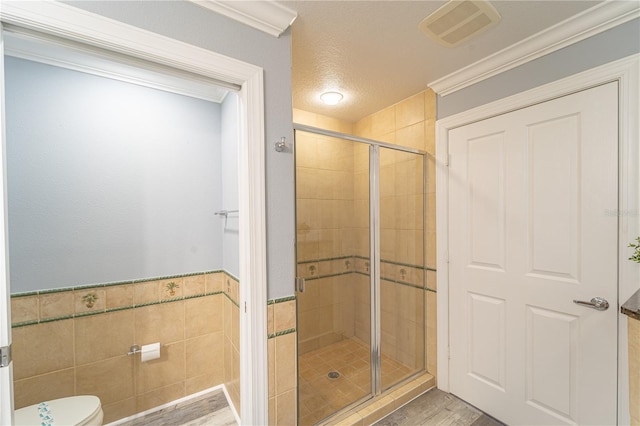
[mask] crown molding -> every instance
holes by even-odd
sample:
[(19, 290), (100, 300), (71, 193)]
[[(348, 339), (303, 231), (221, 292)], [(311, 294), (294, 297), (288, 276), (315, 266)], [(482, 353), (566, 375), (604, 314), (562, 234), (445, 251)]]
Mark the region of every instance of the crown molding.
[(559, 23), (448, 75), (428, 84), (438, 95), (445, 96), (501, 73), (578, 42), (636, 18), (640, 17), (640, 3), (635, 1), (606, 1)]
[(276, 37), (279, 37), (294, 21), (298, 17), (296, 12), (272, 0), (268, 0), (253, 2), (221, 0), (188, 0), (200, 6), (237, 21)]

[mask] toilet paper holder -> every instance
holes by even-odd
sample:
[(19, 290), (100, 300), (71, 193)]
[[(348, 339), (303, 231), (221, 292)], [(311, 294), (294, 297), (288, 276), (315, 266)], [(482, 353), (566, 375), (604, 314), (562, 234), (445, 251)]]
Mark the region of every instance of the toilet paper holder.
[(137, 344), (133, 344), (130, 348), (128, 353), (126, 354), (129, 355), (133, 355), (142, 351), (139, 345)]

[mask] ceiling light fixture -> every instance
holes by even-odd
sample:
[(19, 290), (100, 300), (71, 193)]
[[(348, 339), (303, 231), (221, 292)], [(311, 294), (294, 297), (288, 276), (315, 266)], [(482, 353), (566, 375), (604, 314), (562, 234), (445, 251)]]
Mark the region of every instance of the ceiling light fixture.
[(322, 94), (321, 93), (320, 98), (325, 104), (330, 105), (335, 105), (339, 103), (343, 98), (343, 94), (336, 92), (326, 92)]

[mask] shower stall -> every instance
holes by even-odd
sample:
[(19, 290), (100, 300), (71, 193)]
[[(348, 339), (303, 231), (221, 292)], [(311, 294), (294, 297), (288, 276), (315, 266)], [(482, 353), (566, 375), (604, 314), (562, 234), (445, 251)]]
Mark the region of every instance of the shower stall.
[(313, 424), (354, 407), (425, 370), (426, 269), (425, 264), (426, 161), (425, 152), (301, 125), (295, 125), (296, 186), (298, 339), (298, 390), (299, 424)]

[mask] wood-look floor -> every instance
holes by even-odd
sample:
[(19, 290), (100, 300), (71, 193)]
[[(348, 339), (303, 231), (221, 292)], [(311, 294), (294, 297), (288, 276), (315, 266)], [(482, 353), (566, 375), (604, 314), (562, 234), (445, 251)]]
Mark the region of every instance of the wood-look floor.
[(237, 423), (223, 391), (218, 390), (203, 395), (198, 398), (174, 405), (122, 424), (122, 426), (221, 426), (237, 426)]
[(502, 423), (492, 418), (456, 397), (452, 395), (437, 389), (432, 389), (376, 423), (375, 426), (420, 426), (424, 425), (443, 426), (503, 426)]
[[(375, 426), (420, 426), (424, 425), (443, 426), (504, 426), (499, 422), (452, 395), (436, 389), (432, 389), (376, 423)], [(236, 426), (237, 424), (223, 392), (218, 390), (195, 399), (169, 407), (123, 424), (125, 426)], [(301, 423), (300, 426), (312, 426)]]

